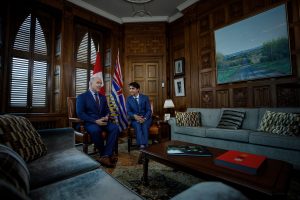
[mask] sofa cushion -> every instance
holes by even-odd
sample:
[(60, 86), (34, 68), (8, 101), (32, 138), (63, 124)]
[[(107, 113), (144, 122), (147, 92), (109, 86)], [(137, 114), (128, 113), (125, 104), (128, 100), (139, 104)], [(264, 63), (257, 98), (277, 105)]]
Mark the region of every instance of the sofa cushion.
[(75, 148), (71, 148), (66, 150), (50, 153), (32, 162), (28, 163), (28, 168), (30, 172), (31, 178), (30, 185), (31, 189), (43, 186), (44, 185), (59, 181), (79, 174), (88, 171), (98, 168), (100, 166), (99, 163), (90, 158), (83, 153), (79, 151)]
[[(259, 108), (259, 116), (258, 121), (261, 122), (262, 119), (266, 111), (278, 112), (293, 113), (298, 113), (299, 115), (300, 111), (300, 107), (278, 107), (276, 108)], [(258, 124), (256, 128), (256, 131), (259, 127), (260, 123), (259, 123)]]
[(0, 145), (0, 177), (1, 181), (3, 181), (1, 184), (1, 190), (5, 187), (8, 193), (9, 191), (10, 195), (15, 195), (17, 196), (22, 195), (26, 196), (29, 192), (29, 182), (30, 176), (25, 161), (15, 152), (10, 148), (4, 145)]
[(221, 182), (203, 182), (195, 185), (180, 193), (171, 199), (172, 200), (246, 200), (247, 198), (239, 191)]
[(280, 135), (285, 135), (292, 136), (299, 135), (300, 114), (286, 113), (282, 112), (278, 112), (266, 111), (261, 121), (258, 131), (267, 132)]
[(257, 130), (258, 125), (259, 109), (257, 108), (222, 108), (221, 111), (223, 112), (225, 110), (234, 110), (242, 112), (245, 112), (245, 116), (243, 121), (241, 129), (244, 129)]
[(179, 126), (175, 126), (174, 128), (174, 132), (186, 135), (190, 135), (198, 137), (205, 137), (206, 135), (206, 129), (208, 128), (204, 127), (187, 127)]
[(269, 134), (265, 132), (253, 132), (249, 133), (249, 143), (267, 146), (271, 146), (279, 148), (288, 149), (292, 149), (300, 151), (300, 139), (299, 137), (295, 137), (285, 136), (273, 134)]
[(201, 123), (203, 127), (216, 127), (220, 119), (221, 111), (221, 109), (217, 108), (187, 108), (187, 112), (200, 112), (201, 114)]
[(5, 114), (7, 115), (0, 115), (0, 142), (10, 147), (20, 155), (26, 162), (31, 161), (36, 159), (46, 154), (47, 153), (47, 149), (40, 136), (28, 119), (24, 118), (25, 117), (11, 115)]
[(30, 200), (28, 196), (24, 194), (19, 191), (13, 186), (7, 182), (1, 179), (0, 180), (0, 192), (1, 196), (3, 199), (16, 200)]
[(31, 199), (54, 200), (58, 199), (62, 199), (83, 200), (83, 199), (90, 200), (100, 200), (98, 199), (107, 200), (122, 200), (127, 199), (136, 200), (140, 200), (144, 198), (142, 198), (112, 177), (101, 169), (97, 169), (90, 172), (84, 173), (72, 178), (68, 179), (33, 190), (30, 194)]
[(234, 110), (224, 110), (222, 114), (222, 116), (217, 127), (219, 128), (232, 129), (238, 129), (242, 126), (242, 122), (243, 122), (245, 116), (245, 112), (238, 111)]
[(198, 112), (176, 112), (175, 115), (176, 121), (176, 125), (179, 126), (185, 126), (200, 127), (201, 125), (201, 114)]
[(250, 130), (241, 129), (237, 130), (226, 129), (218, 128), (207, 128), (206, 133), (206, 137), (211, 138), (215, 138), (219, 139), (235, 141), (244, 142), (248, 142), (249, 140), (249, 134)]

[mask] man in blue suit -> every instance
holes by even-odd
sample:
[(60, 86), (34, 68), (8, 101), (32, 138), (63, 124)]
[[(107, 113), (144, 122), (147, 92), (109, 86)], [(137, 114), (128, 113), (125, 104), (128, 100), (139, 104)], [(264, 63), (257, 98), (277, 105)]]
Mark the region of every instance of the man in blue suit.
[[(92, 140), (95, 145), (100, 151), (100, 158), (98, 161), (102, 164), (108, 167), (113, 167), (116, 160), (113, 156), (113, 152), (119, 133), (119, 129), (117, 125), (110, 122), (109, 119), (110, 111), (108, 106), (107, 101), (105, 96), (100, 94), (99, 92), (102, 85), (102, 79), (96, 76), (92, 76), (89, 83), (89, 90), (84, 93), (80, 94), (77, 98), (76, 108), (77, 112), (77, 116), (84, 121), (85, 128), (90, 135)], [(101, 134), (104, 129), (108, 134), (106, 144), (104, 147), (104, 139)]]
[(150, 127), (152, 122), (152, 112), (149, 97), (145, 95), (139, 93), (140, 87), (140, 86), (137, 82), (133, 82), (129, 84), (129, 91), (131, 95), (127, 98), (126, 105), (127, 113), (130, 119), (132, 127), (134, 128), (136, 135), (137, 145), (142, 149), (148, 146), (149, 130)]

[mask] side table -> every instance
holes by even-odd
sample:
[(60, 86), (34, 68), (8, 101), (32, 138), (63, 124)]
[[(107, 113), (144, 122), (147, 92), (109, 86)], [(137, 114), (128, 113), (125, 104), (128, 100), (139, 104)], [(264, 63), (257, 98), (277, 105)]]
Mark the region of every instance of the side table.
[(159, 143), (163, 141), (167, 141), (171, 139), (170, 136), (171, 130), (170, 126), (167, 121), (159, 120), (158, 122), (157, 120), (157, 125), (156, 130), (151, 130), (151, 127), (149, 132), (149, 136), (152, 140), (152, 143)]

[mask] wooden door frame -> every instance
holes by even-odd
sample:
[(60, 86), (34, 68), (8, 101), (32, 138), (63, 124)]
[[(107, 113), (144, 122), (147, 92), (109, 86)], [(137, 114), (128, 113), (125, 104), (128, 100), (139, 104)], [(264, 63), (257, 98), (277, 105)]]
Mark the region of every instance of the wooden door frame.
[[(124, 89), (123, 87), (125, 98), (127, 98), (129, 94), (128, 88), (128, 84), (133, 81), (132, 80), (132, 71), (131, 67), (134, 62), (140, 62), (144, 63), (151, 62), (158, 63), (159, 67), (158, 68), (158, 97), (157, 106), (156, 110), (159, 112), (155, 114), (157, 114), (161, 117), (164, 112), (163, 111), (163, 105), (167, 95), (166, 80), (166, 71), (163, 69), (166, 69), (165, 65), (165, 61), (163, 56), (127, 56), (125, 60), (125, 70), (124, 75), (125, 73), (124, 82)], [(162, 83), (164, 83), (164, 88), (162, 88)]]

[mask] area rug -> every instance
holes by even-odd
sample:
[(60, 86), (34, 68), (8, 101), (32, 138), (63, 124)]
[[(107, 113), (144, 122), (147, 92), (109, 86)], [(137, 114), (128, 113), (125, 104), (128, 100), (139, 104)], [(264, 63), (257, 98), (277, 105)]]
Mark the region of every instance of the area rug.
[[(103, 169), (117, 179), (122, 183), (140, 195), (144, 198), (148, 200), (167, 200), (173, 197), (188, 188), (195, 184), (202, 182), (203, 180), (199, 178), (183, 172), (173, 170), (173, 169), (159, 163), (150, 160), (149, 165), (148, 173), (149, 181), (149, 185), (145, 187), (142, 183), (141, 178), (143, 174), (143, 166), (137, 163), (139, 154), (139, 152), (137, 149), (133, 149), (129, 154), (127, 148), (127, 142), (126, 138), (121, 138), (119, 141), (119, 149), (118, 160), (117, 164), (115, 168), (108, 168), (102, 167)], [(300, 172), (296, 171), (293, 175), (290, 185), (287, 200), (300, 200)]]

